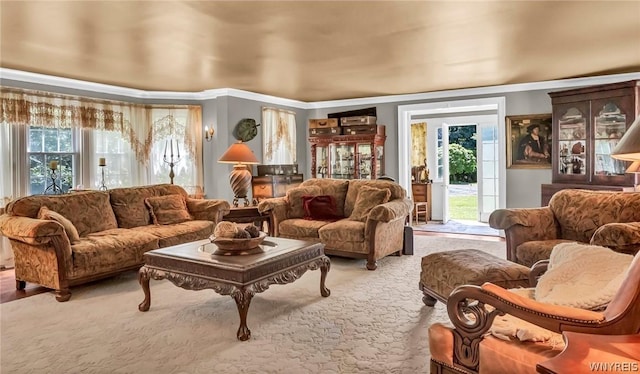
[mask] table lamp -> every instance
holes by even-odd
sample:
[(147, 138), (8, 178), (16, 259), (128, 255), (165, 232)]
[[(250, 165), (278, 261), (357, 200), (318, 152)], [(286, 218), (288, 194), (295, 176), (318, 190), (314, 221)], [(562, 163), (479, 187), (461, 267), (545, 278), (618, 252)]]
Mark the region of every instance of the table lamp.
[(614, 148), (610, 156), (618, 160), (629, 161), (633, 162), (625, 172), (634, 174), (634, 186), (636, 191), (640, 191), (638, 181), (640, 174), (640, 116), (638, 116)]
[(218, 162), (223, 163), (230, 163), (235, 164), (233, 169), (230, 174), (230, 182), (234, 195), (233, 203), (234, 207), (238, 206), (239, 199), (244, 199), (244, 205), (249, 207), (249, 199), (246, 198), (251, 185), (252, 175), (246, 166), (249, 164), (258, 164), (259, 162), (251, 149), (241, 141), (238, 142), (231, 145), (223, 155), (219, 158)]

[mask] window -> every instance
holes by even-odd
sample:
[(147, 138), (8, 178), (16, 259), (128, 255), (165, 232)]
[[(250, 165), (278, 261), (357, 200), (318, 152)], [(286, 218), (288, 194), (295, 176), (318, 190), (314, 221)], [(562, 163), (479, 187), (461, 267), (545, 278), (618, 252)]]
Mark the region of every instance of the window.
[(108, 188), (127, 187), (134, 186), (138, 181), (134, 178), (137, 167), (137, 162), (131, 148), (130, 144), (123, 138), (121, 133), (113, 131), (92, 130), (92, 134), (95, 151), (95, 160), (93, 160), (92, 165), (98, 165), (99, 158), (105, 158), (106, 164), (104, 168), (97, 167), (91, 182), (93, 188), (99, 188), (101, 184), (103, 170), (104, 172), (104, 183)]
[(295, 113), (290, 111), (272, 108), (262, 107), (262, 118), (264, 131), (263, 136), (263, 164), (292, 164), (296, 163), (296, 128)]
[[(75, 157), (74, 134), (72, 128), (56, 128), (33, 126), (29, 126), (28, 138), (29, 194), (58, 193), (66, 193), (74, 184), (75, 175), (74, 174), (75, 169), (74, 162)], [(58, 163), (55, 172), (51, 170), (50, 165), (52, 161)]]
[(172, 109), (168, 110), (154, 109), (152, 112), (152, 118), (154, 126), (154, 137), (156, 140), (152, 147), (149, 164), (150, 172), (150, 182), (154, 184), (170, 182), (170, 173), (171, 169), (170, 164), (172, 161), (171, 155), (173, 154), (173, 168), (174, 176), (173, 183), (182, 186), (194, 186), (198, 184), (196, 180), (197, 165), (194, 156), (188, 152), (185, 142), (189, 112), (187, 109)]
[[(164, 146), (167, 140), (173, 140), (176, 154), (180, 148), (181, 160), (174, 159), (174, 183), (186, 186), (197, 186), (201, 191), (203, 180), (201, 134), (202, 115), (200, 106), (159, 106), (100, 100), (18, 89), (4, 89), (0, 93), (0, 122), (0, 161), (5, 168), (14, 169), (3, 178), (0, 193), (3, 200), (33, 194), (65, 193), (77, 186), (88, 189), (98, 189), (101, 185), (103, 171), (105, 185), (108, 189), (115, 188), (169, 182), (169, 166), (163, 159)], [(100, 167), (99, 162), (103, 157), (106, 161), (106, 167)], [(51, 166), (54, 161), (56, 166), (52, 171)]]

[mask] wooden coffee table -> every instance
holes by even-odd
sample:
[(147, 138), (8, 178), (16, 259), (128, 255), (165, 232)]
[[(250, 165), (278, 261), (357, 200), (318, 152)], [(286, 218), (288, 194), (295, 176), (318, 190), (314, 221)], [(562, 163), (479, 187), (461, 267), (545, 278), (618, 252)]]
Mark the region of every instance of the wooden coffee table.
[(211, 289), (222, 295), (229, 295), (235, 300), (240, 317), (240, 325), (237, 332), (237, 339), (244, 341), (250, 339), (251, 333), (246, 323), (247, 314), (251, 300), (255, 294), (265, 291), (272, 284), (285, 284), (294, 282), (308, 270), (321, 269), (320, 292), (323, 297), (328, 297), (331, 291), (325, 287), (326, 276), (330, 268), (330, 260), (324, 253), (324, 244), (290, 239), (267, 237), (261, 246), (262, 253), (246, 255), (213, 255), (218, 248), (208, 240), (203, 240), (150, 251), (144, 254), (145, 265), (139, 270), (139, 282), (144, 292), (145, 298), (139, 306), (139, 311), (149, 311), (151, 300), (149, 282), (151, 278), (158, 280), (166, 278), (178, 287), (191, 290)]

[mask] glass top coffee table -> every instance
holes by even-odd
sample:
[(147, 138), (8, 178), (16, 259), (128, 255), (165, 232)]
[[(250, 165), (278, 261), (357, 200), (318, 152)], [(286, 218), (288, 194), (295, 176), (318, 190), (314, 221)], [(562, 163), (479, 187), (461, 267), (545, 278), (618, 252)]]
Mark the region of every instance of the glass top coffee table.
[(257, 293), (265, 291), (272, 284), (286, 284), (294, 282), (308, 270), (321, 270), (320, 289), (322, 297), (328, 297), (330, 292), (325, 285), (326, 276), (330, 268), (330, 260), (324, 253), (324, 244), (290, 239), (267, 237), (261, 246), (259, 253), (244, 255), (216, 255), (217, 246), (208, 240), (203, 240), (150, 251), (144, 254), (145, 265), (139, 270), (139, 282), (143, 290), (145, 298), (138, 308), (143, 312), (149, 310), (151, 300), (149, 282), (151, 278), (158, 280), (166, 279), (179, 287), (190, 290), (212, 289), (220, 295), (229, 295), (235, 300), (240, 317), (240, 325), (237, 332), (237, 338), (244, 341), (250, 339), (251, 333), (246, 323), (247, 314), (252, 297)]

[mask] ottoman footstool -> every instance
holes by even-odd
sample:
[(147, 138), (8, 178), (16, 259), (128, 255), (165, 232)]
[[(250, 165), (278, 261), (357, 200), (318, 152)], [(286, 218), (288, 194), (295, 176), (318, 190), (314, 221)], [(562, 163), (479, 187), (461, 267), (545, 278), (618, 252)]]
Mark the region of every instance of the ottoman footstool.
[(451, 292), (457, 287), (464, 284), (473, 285), (480, 285), (486, 282), (490, 282), (505, 288), (529, 287), (529, 277), (530, 269), (525, 266), (505, 260), (476, 249), (461, 249), (430, 254), (422, 258), (419, 288), (423, 293), (423, 302), (428, 306), (434, 306), (437, 300), (445, 303)]

